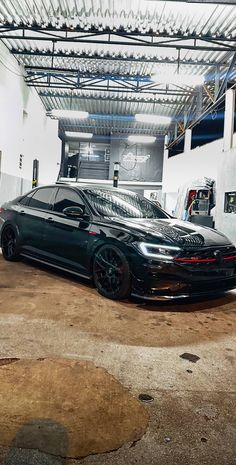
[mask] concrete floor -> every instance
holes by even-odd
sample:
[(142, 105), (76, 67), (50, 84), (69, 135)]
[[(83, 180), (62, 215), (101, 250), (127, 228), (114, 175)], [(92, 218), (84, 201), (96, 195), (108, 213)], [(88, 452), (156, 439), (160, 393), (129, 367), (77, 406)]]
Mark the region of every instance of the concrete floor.
[[(34, 450), (3, 446), (0, 435), (0, 465), (50, 465), (69, 464), (98, 465), (236, 465), (235, 374), (236, 291), (221, 298), (192, 303), (170, 304), (143, 304), (132, 302), (115, 302), (107, 300), (98, 295), (91, 285), (30, 263), (7, 263), (0, 257), (0, 358), (36, 359), (41, 358), (59, 358), (94, 362), (96, 366), (104, 368), (137, 398), (140, 393), (150, 394), (154, 398), (153, 403), (143, 404), (150, 416), (149, 425), (140, 441), (126, 443), (116, 451), (86, 457), (78, 460), (62, 458)], [(180, 357), (185, 352), (197, 355), (200, 359), (195, 364)], [(88, 401), (88, 414), (91, 405)]]

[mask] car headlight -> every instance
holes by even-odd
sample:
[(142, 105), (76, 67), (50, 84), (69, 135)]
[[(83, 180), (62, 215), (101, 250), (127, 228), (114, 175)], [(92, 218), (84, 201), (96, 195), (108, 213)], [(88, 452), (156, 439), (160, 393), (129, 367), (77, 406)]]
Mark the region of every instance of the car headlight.
[(178, 254), (181, 250), (181, 248), (177, 246), (158, 244), (147, 243), (145, 242), (139, 242), (141, 243), (136, 243), (137, 246), (143, 255), (149, 258), (159, 259), (170, 260), (170, 261), (174, 259)]

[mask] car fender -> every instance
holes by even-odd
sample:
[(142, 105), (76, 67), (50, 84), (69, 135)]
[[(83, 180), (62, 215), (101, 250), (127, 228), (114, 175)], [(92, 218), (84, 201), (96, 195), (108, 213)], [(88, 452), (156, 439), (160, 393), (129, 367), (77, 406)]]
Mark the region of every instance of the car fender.
[(9, 220), (5, 220), (2, 224), (0, 230), (0, 241), (1, 239), (2, 233), (4, 229), (8, 226), (12, 226), (11, 227), (14, 231), (15, 232), (17, 237), (19, 238), (20, 234), (18, 226), (14, 223), (13, 223)]

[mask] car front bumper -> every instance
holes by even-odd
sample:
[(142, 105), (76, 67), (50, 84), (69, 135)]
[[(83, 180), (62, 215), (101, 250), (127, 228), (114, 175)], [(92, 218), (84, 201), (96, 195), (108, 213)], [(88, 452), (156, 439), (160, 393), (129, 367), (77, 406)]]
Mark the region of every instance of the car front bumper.
[(214, 295), (232, 290), (236, 288), (236, 259), (227, 263), (219, 265), (211, 264), (201, 264), (195, 265), (178, 264), (175, 262), (159, 262), (149, 261), (143, 262), (141, 266), (136, 266), (133, 273), (132, 290), (132, 295), (139, 298), (150, 300), (170, 300), (202, 296), (205, 297)]

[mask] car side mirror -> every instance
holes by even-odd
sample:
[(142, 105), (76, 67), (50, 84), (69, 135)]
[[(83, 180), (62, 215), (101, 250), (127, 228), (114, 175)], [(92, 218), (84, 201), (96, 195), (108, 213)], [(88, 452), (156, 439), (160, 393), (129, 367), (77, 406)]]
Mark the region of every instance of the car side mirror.
[(63, 213), (67, 216), (73, 218), (83, 218), (85, 209), (85, 206), (83, 205), (79, 205), (81, 206), (75, 206), (67, 207), (63, 209)]

